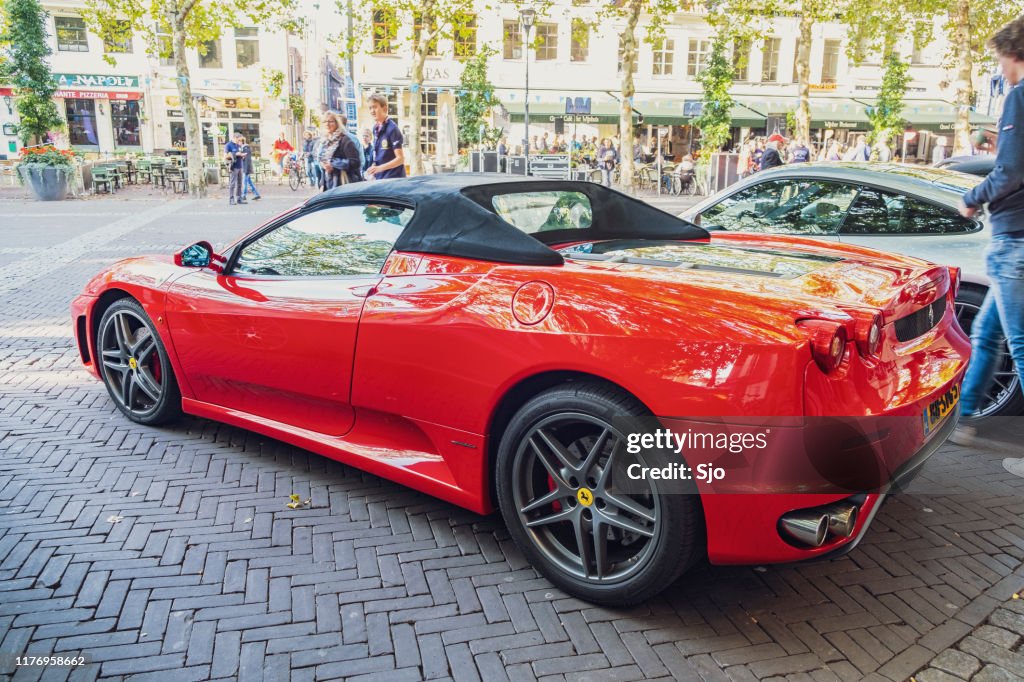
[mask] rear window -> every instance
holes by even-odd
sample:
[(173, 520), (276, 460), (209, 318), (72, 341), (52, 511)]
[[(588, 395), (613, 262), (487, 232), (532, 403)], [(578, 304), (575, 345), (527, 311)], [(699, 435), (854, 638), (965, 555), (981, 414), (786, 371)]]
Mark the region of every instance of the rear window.
[(559, 230), (591, 228), (593, 220), (592, 210), (589, 198), (584, 193), (568, 191), (539, 191), (494, 195), (492, 199), (492, 205), (495, 211), (502, 219), (528, 234)]

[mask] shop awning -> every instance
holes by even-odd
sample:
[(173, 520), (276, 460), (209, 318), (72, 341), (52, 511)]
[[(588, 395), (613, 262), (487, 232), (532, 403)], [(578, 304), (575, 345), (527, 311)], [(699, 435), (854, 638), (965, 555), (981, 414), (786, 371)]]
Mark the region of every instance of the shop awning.
[[(559, 94), (547, 91), (536, 93), (530, 92), (529, 106), (531, 123), (554, 123), (556, 118), (563, 117), (566, 123), (607, 124), (617, 124), (619, 120), (620, 108), (619, 102), (606, 94), (598, 93), (567, 92)], [(525, 115), (525, 99), (522, 91), (506, 90), (498, 90), (496, 93), (512, 122), (523, 122)], [(589, 97), (591, 101), (591, 114), (574, 114), (566, 115), (565, 97)]]
[[(954, 128), (957, 110), (956, 105), (942, 100), (920, 100), (906, 99), (904, 103), (902, 115), (912, 129), (936, 132), (952, 132)], [(995, 125), (997, 120), (978, 111), (971, 111), (969, 117), (970, 123), (977, 126), (986, 125)], [(867, 106), (874, 105), (872, 100), (861, 100)]]
[[(620, 116), (620, 101), (613, 93), (593, 93), (573, 92), (555, 93), (546, 91), (530, 95), (530, 112), (531, 122), (542, 123), (553, 123), (556, 117), (564, 117), (566, 123), (617, 124)], [(691, 125), (694, 119), (693, 105), (702, 99), (699, 93), (672, 95), (637, 94), (633, 99), (634, 122), (638, 122), (641, 113), (644, 125)], [(732, 125), (738, 127), (765, 127), (765, 116), (737, 100), (732, 109)], [(512, 122), (522, 122), (524, 118), (524, 101), (522, 91), (504, 90), (497, 93)], [(591, 101), (591, 115), (565, 115), (565, 97), (589, 97)]]

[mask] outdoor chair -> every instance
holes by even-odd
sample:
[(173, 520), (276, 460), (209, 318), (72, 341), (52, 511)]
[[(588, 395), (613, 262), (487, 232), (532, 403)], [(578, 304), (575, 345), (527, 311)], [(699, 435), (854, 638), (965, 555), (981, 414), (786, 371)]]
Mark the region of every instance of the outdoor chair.
[(152, 163), (147, 159), (138, 160), (137, 169), (137, 176), (139, 181), (143, 183), (148, 183), (152, 182)]
[(94, 166), (91, 171), (92, 175), (93, 193), (99, 193), (101, 185), (107, 193), (114, 193), (114, 184), (109, 169), (102, 167), (98, 167)]
[(187, 181), (181, 169), (174, 167), (166, 169), (166, 181), (171, 187), (173, 193), (185, 193), (187, 190)]

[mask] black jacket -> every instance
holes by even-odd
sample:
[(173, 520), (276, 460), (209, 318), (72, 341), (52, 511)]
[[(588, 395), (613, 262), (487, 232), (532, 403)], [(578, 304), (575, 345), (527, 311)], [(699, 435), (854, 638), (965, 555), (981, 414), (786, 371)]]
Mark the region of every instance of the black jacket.
[(765, 170), (774, 167), (785, 165), (778, 151), (770, 147), (769, 147), (764, 150), (760, 160), (760, 169)]
[(343, 133), (341, 139), (330, 160), (332, 167), (323, 177), (323, 189), (329, 189), (341, 184), (341, 174), (346, 174), (348, 183), (362, 181), (362, 175), (360, 165), (359, 152), (355, 144), (347, 135)]

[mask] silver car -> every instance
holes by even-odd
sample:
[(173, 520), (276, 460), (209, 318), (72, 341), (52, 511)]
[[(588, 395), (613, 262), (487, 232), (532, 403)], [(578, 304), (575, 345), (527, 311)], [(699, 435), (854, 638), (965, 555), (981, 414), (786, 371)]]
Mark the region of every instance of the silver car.
[[(966, 220), (957, 211), (961, 196), (983, 178), (944, 169), (887, 164), (847, 163), (798, 163), (759, 172), (706, 199), (683, 213), (683, 217), (708, 229), (798, 235), (865, 246), (962, 268), (961, 287), (957, 299), (957, 315), (962, 327), (969, 332), (990, 282), (985, 274), (984, 253), (989, 241), (984, 218)], [(1007, 349), (998, 368), (995, 383), (981, 412), (985, 416), (1021, 414), (1024, 404), (1019, 381)]]

